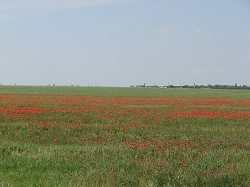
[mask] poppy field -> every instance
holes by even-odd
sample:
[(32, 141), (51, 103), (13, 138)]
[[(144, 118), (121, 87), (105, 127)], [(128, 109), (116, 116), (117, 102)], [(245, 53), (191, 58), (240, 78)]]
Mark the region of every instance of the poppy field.
[(77, 88), (81, 91), (72, 94), (73, 90), (69, 92), (43, 91), (15, 91), (0, 89), (0, 178), (2, 186), (250, 186), (250, 92), (244, 91), (217, 91), (218, 95), (213, 90), (195, 91), (187, 89), (151, 89), (143, 88), (139, 89), (131, 88), (129, 92), (122, 92), (122, 88), (118, 91), (112, 88), (103, 93), (96, 88), (92, 93), (90, 88)]

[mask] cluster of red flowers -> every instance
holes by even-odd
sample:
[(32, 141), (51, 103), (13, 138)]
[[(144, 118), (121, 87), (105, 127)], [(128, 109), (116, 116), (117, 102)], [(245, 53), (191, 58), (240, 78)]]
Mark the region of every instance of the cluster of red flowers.
[(0, 106), (0, 114), (4, 114), (7, 118), (25, 118), (29, 116), (29, 117), (32, 116), (32, 117), (36, 115), (37, 114), (43, 113), (47, 111), (39, 107), (18, 107), (14, 106), (12, 107), (4, 106)]
[[(238, 99), (216, 98), (204, 98), (182, 97), (124, 97), (112, 96), (108, 97), (92, 96), (75, 96), (53, 95), (1, 95), (0, 104), (0, 115), (3, 115), (8, 118), (21, 118), (34, 117), (45, 112), (48, 115), (52, 115), (56, 113), (66, 114), (66, 113), (76, 118), (80, 116), (90, 117), (103, 122), (136, 125), (139, 123), (157, 123), (165, 121), (174, 117), (200, 117), (221, 118), (234, 119), (245, 118), (250, 119), (250, 112), (248, 108), (250, 105), (250, 99)], [(75, 124), (68, 123), (68, 125), (73, 125)]]
[(220, 117), (230, 119), (245, 118), (250, 117), (250, 111), (233, 111), (235, 112), (229, 111), (216, 111), (202, 110), (192, 109), (194, 110), (182, 111), (175, 111), (171, 113), (173, 116), (180, 117), (214, 117)]

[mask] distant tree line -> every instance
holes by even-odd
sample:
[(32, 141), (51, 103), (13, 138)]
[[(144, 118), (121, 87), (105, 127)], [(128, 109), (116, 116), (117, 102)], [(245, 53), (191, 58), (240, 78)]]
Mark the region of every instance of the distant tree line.
[(233, 85), (221, 85), (219, 84), (213, 85), (210, 84), (206, 86), (204, 85), (191, 85), (193, 86), (188, 85), (184, 85), (183, 88), (202, 88), (217, 89), (250, 89), (250, 87), (246, 85), (243, 85), (237, 86), (237, 84)]
[[(184, 85), (182, 86), (178, 85), (178, 88), (188, 88), (205, 89), (239, 89), (250, 90), (250, 86), (244, 85), (242, 85), (238, 86), (237, 84), (233, 85), (222, 85), (218, 84), (214, 85), (209, 84), (207, 85), (197, 85), (193, 84), (195, 85)], [(162, 86), (154, 85), (146, 86), (145, 83), (143, 85), (131, 86), (129, 87), (142, 87), (159, 88), (177, 88), (177, 86), (175, 85)]]

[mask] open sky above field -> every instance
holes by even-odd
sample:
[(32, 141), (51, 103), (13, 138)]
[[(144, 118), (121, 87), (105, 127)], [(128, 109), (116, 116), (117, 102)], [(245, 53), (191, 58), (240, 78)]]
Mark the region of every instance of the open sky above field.
[(188, 0), (72, 0), (0, 0), (0, 83), (5, 84), (44, 85), (48, 84), (65, 85), (72, 85), (127, 86), (146, 83), (146, 85), (191, 84), (243, 84), (250, 85), (250, 0), (244, 0)]

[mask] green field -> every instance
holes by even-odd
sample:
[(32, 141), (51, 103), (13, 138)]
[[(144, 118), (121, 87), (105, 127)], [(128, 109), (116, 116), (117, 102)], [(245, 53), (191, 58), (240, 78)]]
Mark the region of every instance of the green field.
[(10, 86), (0, 86), (0, 93), (26, 94), (62, 94), (85, 95), (112, 95), (135, 96), (182, 96), (203, 97), (207, 96), (214, 97), (222, 97), (245, 98), (250, 98), (250, 90), (217, 89), (187, 89), (189, 88), (182, 89), (176, 88), (178, 89), (170, 88), (166, 89), (166, 88), (140, 88), (134, 87), (136, 88), (124, 87), (88, 87), (66, 86)]
[(250, 186), (250, 91), (244, 90), (181, 89), (139, 88), (72, 87), (11, 86), (0, 86), (0, 183), (3, 186), (156, 186)]

